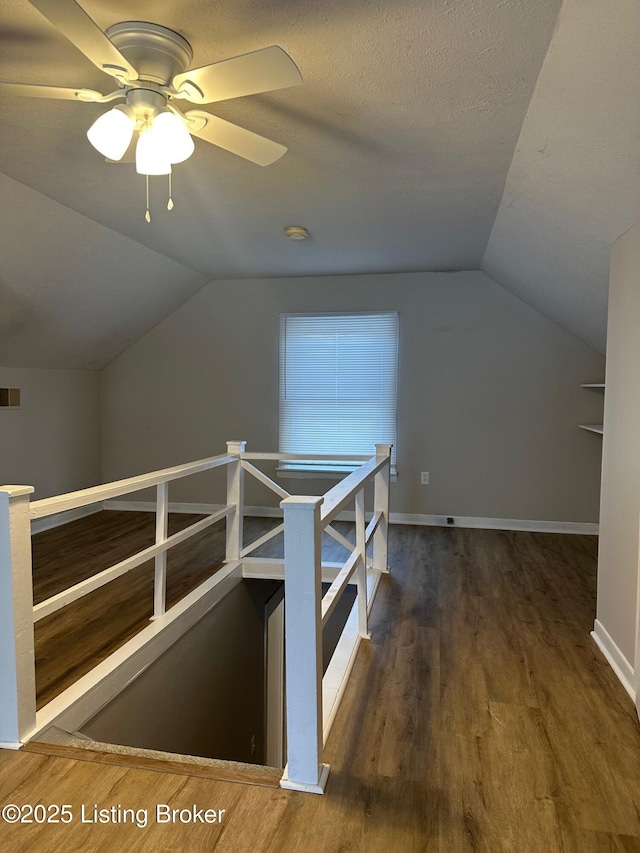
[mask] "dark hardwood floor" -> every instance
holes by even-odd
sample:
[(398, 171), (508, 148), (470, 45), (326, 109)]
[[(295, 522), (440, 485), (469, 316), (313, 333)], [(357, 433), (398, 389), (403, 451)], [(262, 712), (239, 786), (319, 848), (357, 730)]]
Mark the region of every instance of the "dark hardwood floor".
[[(70, 803), (75, 815), (72, 825), (0, 825), (0, 850), (15, 851), (214, 851), (224, 853), (345, 851), (397, 853), (479, 851), (490, 853), (640, 853), (640, 731), (633, 704), (589, 636), (595, 613), (596, 538), (578, 536), (399, 526), (391, 529), (390, 575), (383, 577), (371, 618), (372, 640), (362, 644), (324, 756), (332, 768), (325, 797), (35, 754), (0, 751), (0, 803)], [(62, 654), (76, 677), (93, 653), (104, 656), (114, 639), (106, 637), (119, 621), (124, 636), (151, 613), (151, 579), (127, 579), (122, 592), (145, 590), (142, 602), (125, 609), (113, 596), (113, 604), (72, 605), (64, 618), (75, 639), (63, 641), (63, 617), (53, 633), (38, 638), (39, 692), (53, 695), (65, 681), (51, 661)], [(91, 537), (89, 521), (82, 544), (63, 544), (60, 531), (51, 531), (36, 542), (35, 588), (38, 598), (55, 590), (51, 559), (71, 567), (75, 547), (108, 564), (117, 558)], [(80, 805), (150, 809), (148, 826), (81, 824)], [(180, 809), (192, 806), (227, 809), (221, 825), (155, 823), (153, 810), (159, 801)], [(202, 540), (171, 581), (175, 595), (183, 594), (222, 548)], [(131, 514), (119, 514), (129, 530), (110, 534), (108, 547), (131, 552), (144, 524)], [(75, 649), (76, 644), (92, 644), (93, 651)], [(115, 513), (107, 519), (95, 523), (116, 524)]]

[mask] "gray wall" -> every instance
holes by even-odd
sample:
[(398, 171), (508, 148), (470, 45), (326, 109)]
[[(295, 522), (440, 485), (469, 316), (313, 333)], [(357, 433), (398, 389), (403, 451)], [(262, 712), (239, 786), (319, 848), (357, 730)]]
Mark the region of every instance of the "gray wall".
[(0, 409), (0, 483), (32, 485), (36, 488), (34, 500), (94, 485), (100, 482), (100, 376), (97, 371), (79, 370), (55, 370), (0, 367), (0, 387), (21, 387), (21, 409)]
[[(281, 312), (398, 310), (400, 314), (400, 363), (398, 429), (398, 481), (392, 489), (392, 511), (407, 513), (588, 522), (598, 520), (600, 453), (599, 439), (578, 429), (578, 423), (600, 420), (601, 401), (578, 387), (581, 382), (602, 380), (604, 358), (517, 299), (482, 272), (414, 273), (213, 282), (103, 370), (103, 476), (107, 480), (223, 452), (227, 439), (246, 439), (253, 450), (275, 450), (278, 442), (278, 317)], [(172, 487), (171, 500), (222, 501), (221, 483), (199, 478)], [(287, 481), (292, 491), (323, 492), (332, 484), (324, 481)], [(248, 489), (247, 503), (273, 503), (266, 492)], [(431, 486), (419, 486), (420, 470), (430, 470)]]
[(631, 666), (635, 667), (636, 622), (638, 571), (638, 543), (640, 507), (640, 346), (640, 223), (636, 225), (614, 243), (611, 262), (603, 451), (601, 518), (599, 550), (597, 617)]

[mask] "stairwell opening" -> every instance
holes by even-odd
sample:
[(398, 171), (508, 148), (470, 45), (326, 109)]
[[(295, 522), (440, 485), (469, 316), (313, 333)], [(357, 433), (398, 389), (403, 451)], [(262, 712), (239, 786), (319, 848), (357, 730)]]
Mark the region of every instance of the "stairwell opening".
[[(220, 760), (249, 765), (269, 765), (281, 769), (286, 764), (286, 736), (284, 716), (284, 666), (283, 631), (273, 631), (274, 619), (284, 608), (284, 585), (281, 581), (245, 579), (228, 593), (189, 630), (75, 732), (65, 733), (56, 728), (39, 739), (85, 749), (109, 745), (124, 755), (149, 750), (165, 756), (187, 756), (203, 760)], [(323, 669), (327, 668), (355, 599), (355, 586), (348, 589), (328, 621), (323, 634)]]

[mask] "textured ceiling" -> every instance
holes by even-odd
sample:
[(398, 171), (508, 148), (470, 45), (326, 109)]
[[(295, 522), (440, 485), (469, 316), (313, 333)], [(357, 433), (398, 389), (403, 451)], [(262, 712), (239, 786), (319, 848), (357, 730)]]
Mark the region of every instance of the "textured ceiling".
[[(22, 363), (20, 338), (40, 341), (30, 356), (50, 348), (60, 366), (77, 365), (68, 341), (83, 340), (85, 367), (102, 365), (208, 279), (418, 270), (473, 269), (483, 267), (503, 284), (586, 341), (596, 340), (585, 316), (572, 325), (566, 316), (581, 296), (582, 269), (593, 273), (593, 312), (602, 327), (609, 241), (619, 222), (617, 201), (603, 205), (595, 229), (583, 208), (615, 171), (614, 192), (631, 184), (629, 126), (620, 129), (620, 155), (613, 164), (605, 150), (597, 161), (597, 184), (575, 194), (569, 210), (561, 186), (569, 178), (583, 185), (601, 138), (596, 136), (583, 163), (584, 144), (570, 150), (591, 107), (600, 115), (602, 97), (613, 99), (598, 122), (608, 124), (619, 108), (607, 86), (592, 94), (590, 76), (582, 92), (579, 84), (586, 65), (605, 67), (621, 26), (630, 26), (630, 8), (638, 0), (569, 0), (538, 87), (544, 102), (530, 101), (558, 19), (560, 0), (275, 0), (170, 0), (119, 2), (82, 1), (82, 5), (103, 29), (120, 20), (151, 20), (181, 32), (194, 46), (193, 67), (276, 43), (289, 52), (303, 73), (303, 86), (211, 105), (208, 110), (289, 147), (284, 158), (264, 169), (197, 139), (194, 157), (174, 168), (174, 211), (166, 211), (166, 178), (152, 179), (152, 224), (144, 222), (144, 183), (132, 165), (107, 165), (86, 141), (85, 131), (105, 106), (0, 96), (0, 171), (14, 180), (11, 192), (3, 188), (3, 206), (19, 201), (38, 228), (17, 229), (6, 209), (2, 218), (3, 242), (15, 248), (10, 266), (0, 272), (0, 317), (24, 302), (41, 318), (64, 304), (67, 343), (25, 321), (11, 324), (10, 348), (0, 345), (0, 363)], [(111, 90), (111, 82), (24, 0), (7, 0), (0, 8), (0, 79)], [(575, 215), (575, 228), (562, 243), (566, 260), (547, 271), (547, 245), (558, 223)], [(94, 347), (86, 324), (91, 311), (76, 299), (80, 277), (91, 292), (103, 293)], [(135, 317), (123, 310), (121, 281), (145, 293)], [(288, 224), (306, 225), (312, 237), (303, 243), (288, 242), (281, 233)], [(541, 163), (559, 163), (542, 181), (557, 184), (554, 195), (540, 191)], [(104, 287), (105, 257), (115, 266), (118, 287)], [(34, 232), (41, 262), (28, 266)], [(555, 127), (576, 125), (556, 146)], [(531, 221), (538, 221), (536, 244), (526, 237)], [(612, 30), (597, 46), (602, 21)], [(573, 92), (582, 108), (572, 117)], [(162, 283), (156, 294), (150, 284), (157, 274)], [(537, 152), (549, 138), (547, 159)], [(553, 288), (567, 293), (554, 302)], [(47, 271), (49, 283), (34, 283)], [(549, 294), (537, 300), (539, 286)], [(546, 216), (555, 204), (561, 213)], [(632, 29), (625, 41), (638, 40)], [(52, 244), (65, 247), (51, 255)]]
[[(137, 0), (108, 3), (83, 0), (85, 9), (103, 29), (119, 20), (151, 20), (179, 31), (193, 44), (195, 66), (277, 43), (291, 54), (305, 79), (301, 87), (211, 105), (209, 110), (288, 146), (288, 154), (274, 165), (262, 168), (198, 140), (193, 158), (174, 169), (174, 211), (166, 212), (166, 178), (152, 181), (152, 225), (144, 221), (144, 184), (131, 165), (106, 164), (86, 141), (85, 131), (105, 106), (2, 96), (0, 100), (0, 171), (77, 211), (211, 277), (260, 276), (393, 270), (478, 268), (490, 233), (517, 138), (558, 12), (559, 0), (329, 0), (256, 3), (252, 0)], [(25, 0), (9, 0), (0, 9), (0, 79), (111, 90), (111, 82)], [(308, 227), (313, 239), (302, 246), (284, 242), (282, 228), (297, 223)]]

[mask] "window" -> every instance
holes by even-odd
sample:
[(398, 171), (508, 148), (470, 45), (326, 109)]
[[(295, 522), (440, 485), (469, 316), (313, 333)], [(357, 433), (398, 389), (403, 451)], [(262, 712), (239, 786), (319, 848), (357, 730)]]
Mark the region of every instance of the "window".
[[(280, 315), (280, 451), (319, 454), (358, 454), (373, 455), (375, 443), (393, 443), (392, 467), (395, 463), (398, 339), (398, 313), (371, 313), (366, 314), (302, 315)], [(288, 461), (280, 465), (281, 470), (351, 470), (356, 466), (329, 462), (299, 463)]]

